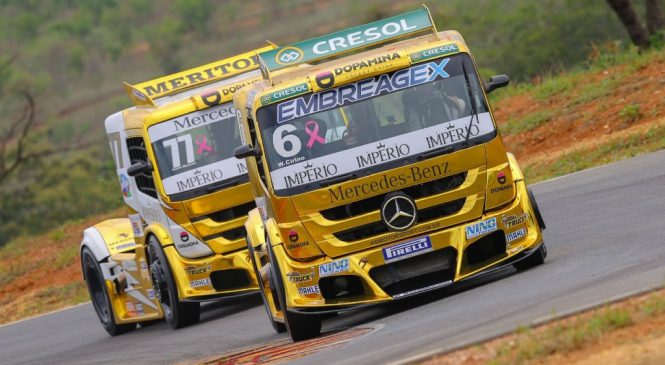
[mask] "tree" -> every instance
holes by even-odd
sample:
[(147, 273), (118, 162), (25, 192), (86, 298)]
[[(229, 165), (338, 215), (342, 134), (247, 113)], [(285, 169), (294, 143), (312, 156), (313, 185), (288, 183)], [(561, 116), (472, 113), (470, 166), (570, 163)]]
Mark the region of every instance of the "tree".
[(606, 0), (609, 5), (619, 18), (627, 32), (632, 42), (641, 49), (648, 49), (652, 44), (652, 40), (659, 35), (661, 31), (665, 28), (660, 0), (646, 0), (646, 20), (647, 26), (644, 27), (633, 6), (631, 0)]

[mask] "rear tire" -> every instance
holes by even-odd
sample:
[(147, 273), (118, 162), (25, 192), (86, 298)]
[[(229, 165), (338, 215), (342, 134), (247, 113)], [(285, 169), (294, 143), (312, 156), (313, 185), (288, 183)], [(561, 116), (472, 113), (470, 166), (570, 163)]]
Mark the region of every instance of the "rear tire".
[(254, 254), (254, 250), (252, 246), (248, 240), (247, 244), (248, 248), (248, 253), (250, 256), (251, 260), (259, 285), (259, 291), (270, 322), (274, 330), (278, 333), (283, 333), (287, 331), (286, 324), (277, 321), (273, 318), (265, 293), (265, 288), (261, 276), (260, 271), (256, 262)]
[(150, 271), (154, 288), (161, 305), (166, 321), (170, 324), (172, 328), (177, 329), (199, 322), (200, 318), (200, 303), (196, 302), (182, 302), (179, 300), (178, 289), (175, 283), (173, 275), (160, 243), (155, 236), (149, 237), (148, 254), (150, 262)]
[(124, 324), (116, 324), (111, 302), (106, 286), (100, 266), (89, 247), (84, 247), (81, 253), (82, 267), (89, 294), (94, 308), (101, 323), (104, 328), (110, 336), (115, 336), (132, 331), (136, 328), (136, 323)]
[(271, 266), (271, 277), (276, 286), (277, 295), (284, 316), (286, 327), (291, 337), (294, 342), (305, 340), (319, 336), (321, 332), (322, 322), (321, 317), (316, 314), (304, 314), (293, 312), (289, 312), (286, 305), (285, 291), (280, 270), (275, 257), (270, 246), (267, 247), (270, 256)]
[(544, 263), (547, 256), (547, 249), (545, 243), (542, 243), (538, 249), (528, 257), (517, 262), (513, 266), (519, 271), (523, 271), (542, 264)]

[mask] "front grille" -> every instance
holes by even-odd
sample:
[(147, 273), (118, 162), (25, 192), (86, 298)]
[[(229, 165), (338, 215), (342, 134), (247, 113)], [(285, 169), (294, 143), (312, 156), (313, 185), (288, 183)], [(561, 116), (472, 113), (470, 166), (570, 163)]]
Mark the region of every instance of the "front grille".
[(391, 296), (423, 288), (448, 281), (454, 278), (456, 263), (456, 255), (457, 251), (452, 247), (448, 247), (443, 249), (427, 253), (392, 263), (376, 267), (370, 270), (369, 275), (377, 284), (383, 290)]
[[(385, 224), (381, 221), (353, 228), (348, 230), (337, 232), (333, 234), (339, 240), (348, 242), (355, 241), (381, 234), (389, 232), (389, 230)], [(423, 223), (459, 212), (464, 205), (466, 198), (462, 198), (453, 201), (418, 210), (418, 222)]]
[[(440, 194), (458, 187), (466, 180), (467, 172), (463, 172), (436, 180), (402, 189), (402, 191), (414, 199)], [(383, 194), (348, 204), (324, 210), (320, 212), (325, 219), (332, 220), (339, 220), (349, 218), (379, 209), (387, 194)]]
[(249, 211), (255, 208), (255, 203), (252, 201), (236, 206), (198, 217), (192, 218), (192, 222), (194, 222), (206, 219), (210, 219), (214, 221), (219, 223), (232, 220), (239, 217), (243, 217), (247, 215)]
[(243, 288), (250, 284), (250, 279), (249, 275), (247, 271), (243, 269), (229, 269), (227, 270), (222, 270), (211, 272), (210, 279), (213, 287), (216, 291), (220, 291)]
[(229, 241), (234, 241), (246, 237), (246, 230), (244, 226), (243, 226), (215, 234), (204, 237), (202, 238), (206, 241), (221, 237)]

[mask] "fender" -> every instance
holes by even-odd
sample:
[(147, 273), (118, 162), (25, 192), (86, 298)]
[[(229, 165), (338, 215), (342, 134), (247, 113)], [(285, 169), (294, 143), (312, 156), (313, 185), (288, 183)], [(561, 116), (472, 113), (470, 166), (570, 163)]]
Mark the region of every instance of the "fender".
[(145, 228), (145, 237), (146, 239), (145, 244), (147, 245), (148, 236), (152, 235), (156, 236), (162, 247), (168, 246), (174, 243), (170, 233), (167, 229), (160, 224), (156, 223), (152, 223)]
[(508, 152), (507, 154), (511, 171), (513, 176), (513, 180), (516, 182), (524, 180), (524, 176), (521, 169), (518, 164), (515, 157), (512, 153)]
[(134, 250), (136, 246), (131, 224), (128, 218), (119, 218), (106, 220), (84, 230), (80, 250), (87, 246), (91, 250), (98, 262), (105, 260), (111, 255), (122, 253)]
[(261, 217), (258, 208), (253, 208), (248, 214), (248, 218), (244, 224), (247, 234), (247, 242), (255, 248), (262, 244), (264, 240), (265, 235), (265, 231)]

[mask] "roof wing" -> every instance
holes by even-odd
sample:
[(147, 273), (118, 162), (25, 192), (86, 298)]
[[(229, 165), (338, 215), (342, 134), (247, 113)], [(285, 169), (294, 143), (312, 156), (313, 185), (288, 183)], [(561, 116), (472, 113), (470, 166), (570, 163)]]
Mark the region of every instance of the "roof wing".
[(271, 43), (270, 45), (248, 52), (229, 58), (207, 64), (194, 68), (133, 85), (124, 82), (125, 89), (133, 103), (137, 106), (155, 106), (154, 100), (183, 90), (216, 81), (227, 79), (258, 68), (257, 53), (268, 51), (277, 47)]
[(407, 37), (418, 35), (422, 33), (429, 32), (438, 37), (437, 31), (428, 8), (424, 5), (423, 8), (392, 17), (303, 41), (286, 46), (258, 53), (260, 65), (265, 79), (272, 80), (269, 73), (306, 63), (336, 57), (340, 55)]

